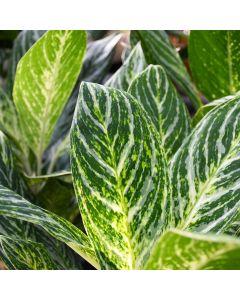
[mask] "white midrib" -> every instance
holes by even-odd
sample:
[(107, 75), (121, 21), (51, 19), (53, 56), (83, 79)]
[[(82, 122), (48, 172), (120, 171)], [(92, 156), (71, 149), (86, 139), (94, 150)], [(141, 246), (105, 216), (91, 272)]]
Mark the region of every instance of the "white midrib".
[(128, 262), (129, 266), (129, 269), (134, 270), (135, 268), (135, 257), (132, 244), (131, 238), (131, 232), (128, 220), (128, 212), (125, 200), (124, 193), (123, 188), (122, 190), (121, 180), (119, 176), (115, 157), (111, 144), (106, 125), (103, 118), (98, 105), (97, 104), (99, 114), (101, 117), (101, 122), (102, 122), (105, 133), (109, 147), (108, 147), (111, 154), (111, 156), (113, 163), (113, 168), (115, 175), (115, 176), (117, 183), (117, 190), (119, 193), (120, 198), (121, 202), (121, 209), (123, 213), (124, 219), (124, 230), (126, 233), (126, 235), (129, 253), (129, 258)]
[(240, 140), (239, 136), (234, 143), (231, 146), (228, 153), (217, 167), (213, 173), (205, 183), (201, 191), (194, 201), (195, 201), (194, 205), (193, 206), (190, 211), (190, 212), (187, 213), (188, 217), (181, 223), (179, 228), (182, 230), (185, 230), (191, 222), (194, 217), (196, 213), (199, 202), (204, 195), (205, 195), (212, 183), (215, 179), (218, 172), (227, 160), (228, 160), (232, 153), (232, 150), (239, 144)]
[(44, 144), (46, 133), (48, 121), (49, 109), (53, 94), (55, 90), (56, 79), (58, 74), (60, 63), (63, 53), (64, 49), (64, 45), (68, 35), (68, 31), (65, 31), (63, 36), (61, 37), (60, 38), (60, 43), (59, 50), (57, 53), (56, 62), (55, 62), (52, 74), (52, 78), (51, 82), (50, 87), (48, 90), (46, 99), (45, 104), (44, 112), (43, 112), (41, 125), (40, 132), (40, 138), (38, 150), (37, 161), (37, 175), (41, 175), (41, 171), (42, 157), (44, 149)]

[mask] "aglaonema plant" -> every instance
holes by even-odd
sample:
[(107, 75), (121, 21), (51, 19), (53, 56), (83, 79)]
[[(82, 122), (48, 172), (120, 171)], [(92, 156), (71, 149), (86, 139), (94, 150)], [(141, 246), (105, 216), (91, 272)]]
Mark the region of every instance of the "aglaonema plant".
[[(105, 80), (119, 35), (110, 36), (88, 44), (86, 57), (86, 33), (82, 31), (51, 31), (36, 33), (41, 36), (20, 60), (17, 67), (10, 68), (13, 75), (1, 97), (0, 171), (0, 258), (9, 269), (87, 269), (86, 261), (95, 269), (141, 270), (148, 269), (168, 270), (175, 269), (240, 269), (239, 210), (240, 181), (239, 176), (240, 97), (236, 89), (220, 90), (217, 95), (222, 98), (203, 106), (196, 88), (179, 55), (171, 44), (165, 31), (131, 31), (131, 49), (126, 52), (122, 66), (109, 78)], [(190, 36), (190, 64), (195, 74), (199, 64), (194, 43), (200, 43), (205, 34), (192, 32)], [(187, 95), (194, 107), (199, 109), (192, 120), (178, 89)], [(197, 84), (208, 98), (210, 88), (206, 81), (200, 82), (201, 77), (194, 75)], [(225, 60), (226, 64), (231, 63), (234, 71), (237, 59)], [(238, 38), (237, 33), (221, 32), (229, 37)], [(9, 92), (13, 80), (13, 102)], [(227, 53), (223, 51), (219, 57), (220, 61)]]

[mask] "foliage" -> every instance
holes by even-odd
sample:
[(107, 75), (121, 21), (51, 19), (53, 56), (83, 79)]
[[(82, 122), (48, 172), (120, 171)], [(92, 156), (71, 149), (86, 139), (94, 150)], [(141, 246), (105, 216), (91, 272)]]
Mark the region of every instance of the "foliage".
[[(238, 64), (240, 52), (238, 48), (239, 31), (191, 31), (189, 41), (189, 60), (194, 82), (182, 58), (182, 50), (178, 52), (168, 37), (175, 32), (159, 31), (131, 31), (129, 44), (125, 48), (121, 65), (116, 66), (113, 60), (116, 48), (122, 38), (122, 34), (91, 31), (56, 30), (44, 32), (31, 30), (12, 33), (8, 38), (5, 31), (0, 33), (0, 70), (0, 258), (8, 269), (169, 269), (239, 269), (240, 253), (240, 199), (240, 105)], [(190, 107), (195, 107), (194, 117), (191, 112)]]

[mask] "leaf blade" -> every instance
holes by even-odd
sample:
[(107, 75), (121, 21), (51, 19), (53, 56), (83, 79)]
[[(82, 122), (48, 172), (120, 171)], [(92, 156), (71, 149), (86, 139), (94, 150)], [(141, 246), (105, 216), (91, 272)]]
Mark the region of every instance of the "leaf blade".
[(160, 135), (160, 141), (169, 160), (180, 146), (185, 138), (190, 134), (190, 119), (187, 110), (172, 84), (169, 81), (163, 67), (150, 65), (146, 70), (139, 74), (131, 84), (128, 92), (133, 95), (143, 106), (150, 117), (156, 129)]
[(240, 204), (238, 197), (239, 191), (238, 183), (239, 169), (239, 162), (238, 153), (240, 122), (239, 123), (240, 103), (240, 99), (238, 96), (221, 105), (208, 113), (200, 122), (189, 137), (176, 154), (173, 159), (170, 167), (170, 171), (173, 188), (173, 200), (175, 204), (175, 216), (176, 224), (182, 229), (189, 229), (206, 233), (211, 231), (219, 233), (224, 232), (225, 228), (230, 224), (238, 212)]
[(136, 76), (137, 74), (145, 69), (146, 65), (146, 64), (143, 52), (140, 43), (138, 43), (132, 50), (129, 55), (128, 57), (121, 67), (113, 74), (105, 84), (105, 86), (127, 91), (132, 81)]
[(130, 37), (131, 39), (131, 43), (134, 44), (138, 41), (140, 41), (147, 61), (150, 64), (160, 65), (163, 66), (170, 79), (178, 85), (189, 97), (195, 109), (198, 109), (202, 104), (200, 100), (196, 89), (192, 82), (188, 73), (179, 55), (175, 49), (171, 44), (167, 35), (165, 31), (157, 30), (133, 30)]
[(41, 227), (51, 235), (60, 241), (64, 242), (71, 248), (78, 253), (85, 259), (97, 267), (99, 265), (95, 261), (95, 255), (92, 246), (87, 237), (87, 236), (83, 233), (76, 227), (66, 220), (35, 205), (26, 200), (22, 197), (9, 189), (2, 186), (0, 186), (0, 215), (13, 218), (35, 224)]
[(234, 94), (240, 89), (239, 78), (240, 78), (240, 74), (238, 66), (240, 61), (239, 50), (240, 33), (236, 30), (223, 30), (225, 31), (215, 30), (197, 31), (193, 30), (190, 34), (189, 45), (189, 61), (193, 77), (200, 91), (211, 101), (215, 99)]
[(35, 242), (11, 238), (0, 235), (0, 246), (1, 244), (0, 256), (9, 269), (22, 270), (54, 270), (58, 269), (57, 265), (54, 262), (43, 245)]
[(86, 46), (86, 33), (83, 31), (49, 31), (25, 54), (18, 64), (13, 94), (20, 121), (21, 128), (28, 145), (36, 155), (39, 164), (41, 163), (42, 155), (48, 144), (52, 135), (56, 123), (73, 88), (80, 70)]
[[(80, 90), (78, 106), (75, 115), (71, 133), (71, 156), (73, 180), (85, 228), (95, 248), (96, 254), (102, 267), (108, 269), (132, 269), (142, 264), (149, 252), (154, 238), (162, 232), (169, 222), (168, 210), (170, 204), (167, 197), (168, 185), (168, 178), (165, 159), (158, 141), (157, 134), (139, 103), (130, 95), (119, 90), (104, 87), (96, 84), (82, 83)], [(160, 203), (157, 199), (163, 199)]]
[(172, 230), (165, 233), (158, 241), (150, 259), (146, 265), (145, 269), (156, 270), (230, 270), (238, 270), (240, 267), (240, 243), (238, 239), (230, 238), (226, 236), (218, 236), (198, 234), (176, 230)]

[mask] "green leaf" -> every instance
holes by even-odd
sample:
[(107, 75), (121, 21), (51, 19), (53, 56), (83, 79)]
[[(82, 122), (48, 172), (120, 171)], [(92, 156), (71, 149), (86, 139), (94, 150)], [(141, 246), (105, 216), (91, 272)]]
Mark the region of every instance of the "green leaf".
[[(26, 240), (30, 240), (42, 243), (46, 247), (50, 254), (53, 259), (58, 266), (63, 269), (78, 269), (82, 267), (78, 262), (73, 255), (72, 250), (68, 246), (61, 242), (53, 238), (45, 232), (41, 230), (35, 225), (13, 218), (0, 215), (0, 234), (13, 238), (20, 238)], [(30, 192), (25, 183), (16, 169), (14, 162), (14, 157), (11, 150), (10, 144), (6, 137), (0, 132), (0, 184), (10, 189), (15, 191), (28, 199), (33, 200), (33, 198)]]
[(210, 101), (228, 95), (235, 94), (240, 88), (240, 72), (239, 68), (240, 58), (239, 46), (240, 42), (240, 32), (236, 30), (200, 30), (196, 31), (191, 31), (189, 42), (189, 57), (190, 65), (193, 77), (199, 89)]
[(31, 172), (31, 168), (29, 158), (30, 153), (28, 148), (26, 144), (23, 140), (22, 134), (20, 128), (19, 121), (16, 109), (14, 103), (4, 91), (0, 89), (0, 130), (10, 138), (12, 142), (11, 148), (18, 161), (17, 162), (20, 168), (27, 172)]
[[(27, 235), (27, 240), (35, 241), (44, 245), (48, 252), (59, 269), (68, 270), (76, 270), (83, 269), (83, 259), (74, 251), (65, 244), (47, 233), (43, 228), (33, 224), (27, 223), (29, 229)], [(12, 236), (20, 238), (18, 237), (20, 236), (14, 235)]]
[(8, 70), (7, 87), (10, 96), (12, 93), (16, 71), (18, 62), (24, 55), (32, 46), (35, 42), (36, 43), (45, 32), (44, 30), (22, 30), (18, 35), (14, 41), (13, 47), (11, 52), (11, 56), (9, 62)]
[(76, 227), (66, 220), (35, 205), (26, 200), (22, 197), (9, 189), (4, 187), (0, 185), (0, 215), (8, 217), (14, 218), (35, 224), (41, 227), (51, 235), (60, 241), (64, 242), (66, 244), (94, 266), (97, 267), (99, 266), (95, 260), (95, 255), (90, 242), (87, 236), (83, 233)]
[(68, 184), (54, 178), (50, 178), (45, 185), (42, 190), (38, 193), (37, 197), (38, 201), (38, 205), (47, 210), (53, 212), (58, 215), (72, 222), (73, 222), (75, 218), (79, 213), (78, 205), (75, 197), (74, 190), (72, 184)]
[(206, 235), (175, 230), (171, 230), (162, 235), (156, 245), (148, 262), (145, 267), (146, 269), (157, 270), (155, 269), (162, 270), (240, 270), (240, 240), (227, 237), (228, 236), (222, 236)]
[(66, 103), (75, 84), (80, 71), (83, 58), (86, 46), (86, 31), (55, 31), (48, 31), (24, 56), (20, 61), (18, 65), (14, 87), (14, 99), (19, 116), (21, 128), (27, 143), (37, 157), (37, 173), (40, 174), (41, 170), (41, 162), (43, 153), (47, 146), (50, 140), (57, 121)]
[(154, 125), (160, 136), (160, 141), (169, 160), (178, 149), (190, 132), (190, 119), (183, 101), (181, 100), (171, 82), (170, 83), (163, 67), (150, 65), (147, 69), (138, 75), (129, 88), (129, 93), (139, 100), (150, 117)]
[(125, 91), (127, 91), (128, 88), (133, 79), (135, 78), (137, 74), (144, 70), (146, 66), (146, 64), (143, 52), (140, 43), (138, 43), (133, 49), (126, 60), (120, 68), (113, 75), (105, 84), (105, 86), (106, 86), (118, 89)]
[(161, 65), (165, 70), (167, 74), (170, 78), (181, 90), (187, 94), (196, 110), (202, 105), (202, 104), (198, 95), (197, 91), (195, 87), (191, 81), (190, 77), (177, 51), (171, 44), (169, 40), (168, 36), (165, 31), (153, 30), (135, 30), (131, 32), (131, 44), (135, 44), (140, 41), (146, 59), (148, 64)]
[(87, 51), (84, 60), (80, 75), (71, 96), (66, 105), (58, 121), (53, 134), (50, 145), (45, 154), (46, 159), (45, 164), (47, 168), (46, 172), (51, 174), (52, 170), (57, 171), (70, 169), (70, 156), (69, 152), (70, 146), (69, 137), (69, 133), (71, 126), (74, 112), (78, 96), (80, 83), (82, 80), (91, 82), (102, 83), (110, 69), (116, 46), (120, 39), (121, 35), (112, 34), (103, 39), (88, 43)]
[(84, 224), (89, 237), (94, 245), (96, 254), (103, 269), (129, 269), (140, 268), (148, 256), (155, 238), (160, 235), (169, 222), (169, 208), (170, 204), (168, 174), (166, 168), (166, 162), (159, 141), (159, 137), (154, 127), (141, 106), (131, 95), (111, 88), (106, 88), (98, 84), (82, 83), (80, 89), (79, 101), (75, 114), (71, 132), (71, 160), (73, 179), (76, 195), (78, 199)]
[(226, 96), (224, 97), (211, 102), (199, 108), (195, 115), (194, 116), (192, 120), (192, 125), (195, 127), (206, 114), (213, 109), (218, 106), (224, 103), (229, 100), (233, 99), (235, 97), (239, 94), (239, 92), (234, 95), (230, 96)]
[(200, 122), (186, 141), (181, 147), (172, 160), (170, 169), (173, 192), (173, 199), (175, 206), (174, 210), (176, 223), (180, 229), (190, 229), (201, 232), (215, 232), (217, 233), (224, 232), (234, 219), (238, 212), (240, 205), (239, 195), (240, 189), (240, 158), (239, 154), (240, 138), (240, 95), (209, 112)]
[(51, 270), (59, 268), (57, 266), (49, 255), (45, 247), (41, 244), (30, 241), (21, 240), (19, 239), (15, 239), (7, 237), (0, 235), (0, 246), (1, 244), (0, 256), (1, 258), (9, 269), (24, 270)]

